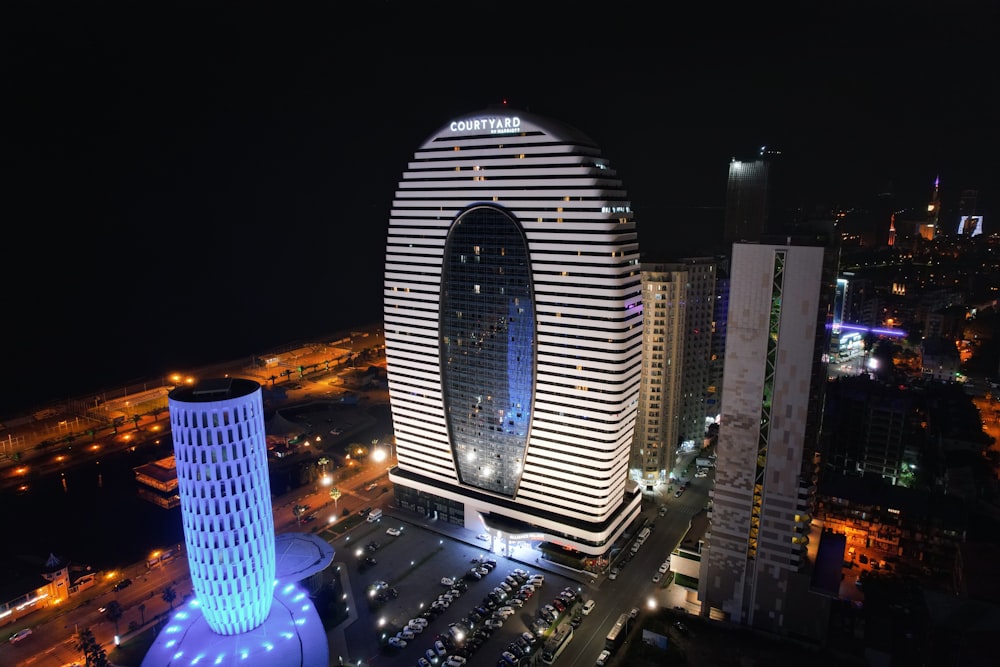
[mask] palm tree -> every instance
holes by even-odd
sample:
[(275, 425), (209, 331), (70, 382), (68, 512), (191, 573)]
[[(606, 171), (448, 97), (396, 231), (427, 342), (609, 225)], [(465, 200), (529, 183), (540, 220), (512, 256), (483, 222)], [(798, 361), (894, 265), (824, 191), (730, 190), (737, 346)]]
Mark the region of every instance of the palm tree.
[(115, 634), (119, 635), (119, 628), (118, 623), (124, 614), (124, 610), (118, 601), (111, 601), (107, 606), (105, 616), (115, 624)]
[(168, 585), (165, 588), (161, 596), (163, 600), (167, 602), (170, 606), (171, 612), (173, 609), (173, 601), (177, 598), (177, 594), (173, 587)]
[(132, 420), (134, 424), (134, 428), (139, 431), (139, 423), (141, 420), (141, 415), (137, 414), (132, 415)]
[(89, 628), (84, 628), (77, 633), (74, 648), (84, 654), (86, 667), (109, 667), (110, 664), (104, 649), (96, 640), (92, 632)]
[(268, 379), (270, 381), (272, 388), (277, 378), (277, 376), (276, 376), (272, 374)]

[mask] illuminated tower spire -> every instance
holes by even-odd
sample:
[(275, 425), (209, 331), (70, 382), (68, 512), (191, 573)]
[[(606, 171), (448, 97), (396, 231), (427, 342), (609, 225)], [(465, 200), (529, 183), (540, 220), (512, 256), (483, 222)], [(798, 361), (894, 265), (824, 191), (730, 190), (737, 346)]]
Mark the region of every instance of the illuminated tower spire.
[(920, 236), (928, 240), (932, 240), (937, 236), (938, 230), (938, 224), (941, 204), (939, 193), (940, 177), (936, 176), (934, 183), (934, 187), (931, 200), (928, 204), (927, 209), (927, 220), (921, 225)]
[(894, 224), (895, 214), (893, 213), (890, 218), (890, 224), (888, 240), (888, 246), (894, 246), (895, 240), (895, 236), (896, 232)]

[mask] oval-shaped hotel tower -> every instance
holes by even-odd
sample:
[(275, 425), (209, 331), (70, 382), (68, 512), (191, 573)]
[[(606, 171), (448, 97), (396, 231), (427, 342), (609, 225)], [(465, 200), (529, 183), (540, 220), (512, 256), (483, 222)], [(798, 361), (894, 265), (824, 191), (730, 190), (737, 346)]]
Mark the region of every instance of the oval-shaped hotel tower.
[(261, 387), (251, 380), (227, 378), (174, 389), (168, 398), (184, 533), (192, 584), (206, 622), (214, 633), (226, 635), (248, 632), (268, 619), (273, 601), (276, 569), (274, 520), (272, 512)]
[(641, 493), (627, 473), (640, 384), (642, 341), (641, 283), (636, 227), (624, 188), (595, 143), (579, 131), (549, 119), (502, 107), (462, 116), (444, 125), (418, 149), (399, 183), (389, 221), (384, 290), (384, 323), (388, 379), (399, 466), (390, 471), (399, 507), (475, 529), (485, 527), (510, 539), (547, 540), (592, 556), (602, 556), (640, 511)]

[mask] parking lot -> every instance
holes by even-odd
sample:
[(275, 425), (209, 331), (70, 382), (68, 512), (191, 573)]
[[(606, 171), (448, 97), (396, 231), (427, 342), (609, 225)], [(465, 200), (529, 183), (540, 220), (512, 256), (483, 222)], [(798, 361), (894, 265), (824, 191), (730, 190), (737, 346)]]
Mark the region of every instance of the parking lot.
[[(335, 539), (336, 563), (344, 569), (355, 605), (356, 619), (342, 627), (348, 656), (340, 656), (345, 663), (365, 660), (384, 665), (414, 666), (422, 658), (432, 664), (445, 665), (448, 655), (469, 660), (471, 664), (496, 664), (506, 650), (518, 665), (534, 665), (540, 644), (533, 646), (524, 634), (532, 629), (542, 612), (558, 598), (567, 606), (556, 617), (567, 621), (582, 605), (580, 585), (567, 577), (488, 552), (473, 533), (459, 540), (387, 512), (377, 523), (362, 523), (343, 537)], [(545, 582), (529, 595), (516, 595), (531, 575), (542, 574)], [(573, 606), (558, 595), (565, 587), (576, 592)], [(504, 585), (512, 589), (505, 597), (489, 595)], [(457, 527), (448, 527), (449, 532), (469, 532)], [(511, 646), (517, 646), (523, 655), (517, 655)], [(331, 643), (331, 658), (338, 655)], [(388, 642), (400, 632), (399, 641)], [(479, 569), (479, 575), (470, 575), (472, 569)]]

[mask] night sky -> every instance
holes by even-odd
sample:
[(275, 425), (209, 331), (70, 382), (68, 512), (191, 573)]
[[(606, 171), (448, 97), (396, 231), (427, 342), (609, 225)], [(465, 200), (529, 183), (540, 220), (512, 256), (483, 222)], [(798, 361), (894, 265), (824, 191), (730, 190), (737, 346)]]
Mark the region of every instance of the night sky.
[(714, 5), (703, 13), (629, 9), (628, 2), (585, 9), (582, 3), (559, 2), (541, 13), (533, 3), (435, 3), (431, 13), (407, 2), (315, 3), (304, 9), (248, 10), (238, 3), (163, 4), (159, 14), (146, 3), (37, 3), (4, 12), (4, 106), (13, 113), (3, 132), (6, 163), (5, 324), (7, 387), (0, 417), (55, 400), (266, 351), (293, 341), (320, 339), (381, 317), (381, 281), (389, 207), (401, 173), (419, 145), (450, 119), (502, 102), (574, 125), (597, 142), (630, 193), (643, 251), (694, 253), (715, 241), (721, 226), (728, 162), (732, 157), (750, 159), (761, 144), (781, 150), (801, 200), (829, 206), (863, 206), (879, 193), (891, 191), (900, 208), (924, 206), (939, 175), (946, 209), (963, 189), (978, 189), (988, 234), (1000, 220), (998, 149), (995, 15), (951, 8), (946, 16), (910, 9), (877, 16), (863, 4), (839, 3), (836, 15), (769, 16), (757, 9), (737, 17)]

